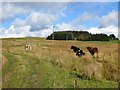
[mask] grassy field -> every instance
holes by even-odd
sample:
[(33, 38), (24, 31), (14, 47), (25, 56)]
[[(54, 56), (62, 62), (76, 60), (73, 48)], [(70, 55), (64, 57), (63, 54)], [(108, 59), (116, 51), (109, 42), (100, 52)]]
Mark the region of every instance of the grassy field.
[[(118, 86), (118, 43), (116, 42), (95, 42), (65, 41), (53, 41), (37, 38), (24, 38), (14, 39), (10, 38), (12, 39), (3, 39), (2, 42), (2, 65), (1, 63), (2, 69), (2, 87), (5, 88), (117, 88)], [(79, 47), (85, 51), (86, 55), (85, 56), (80, 58), (76, 56), (74, 52), (70, 49), (71, 45), (74, 45)], [(99, 48), (99, 58), (96, 58), (92, 57), (86, 49), (87, 46), (95, 46)], [(26, 51), (24, 47), (25, 44), (29, 44), (32, 46), (32, 50)]]

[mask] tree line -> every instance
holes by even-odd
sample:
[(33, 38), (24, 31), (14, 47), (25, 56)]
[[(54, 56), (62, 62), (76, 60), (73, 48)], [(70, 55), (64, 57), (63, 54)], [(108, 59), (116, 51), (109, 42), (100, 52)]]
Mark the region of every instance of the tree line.
[[(108, 35), (103, 33), (97, 34), (92, 34), (86, 31), (58, 31), (60, 32), (55, 32), (51, 34), (51, 35), (46, 38), (48, 40), (53, 40), (51, 39), (58, 40), (73, 40), (88, 41), (105, 41), (114, 40), (118, 40), (118, 38), (116, 38), (114, 34), (110, 34), (108, 37)], [(53, 39), (53, 35), (54, 33), (54, 37)]]

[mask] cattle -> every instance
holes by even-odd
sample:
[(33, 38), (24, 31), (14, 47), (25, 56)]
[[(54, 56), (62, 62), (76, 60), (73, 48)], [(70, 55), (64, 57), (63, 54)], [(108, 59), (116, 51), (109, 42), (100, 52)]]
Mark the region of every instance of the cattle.
[(80, 50), (81, 49), (75, 46), (71, 46), (71, 50), (72, 48), (74, 52), (76, 52)]
[(98, 57), (98, 48), (96, 47), (92, 48), (94, 47), (86, 47), (89, 52), (93, 57), (96, 52), (97, 55), (97, 59)]
[(81, 57), (86, 54), (82, 51), (84, 50), (82, 50), (78, 47), (74, 46), (71, 46), (71, 50), (72, 48), (73, 50), (76, 54), (76, 56)]
[(84, 50), (78, 50), (80, 51), (76, 52), (76, 56), (81, 57), (86, 54), (82, 51)]
[(31, 50), (31, 46), (28, 44), (25, 45), (25, 50)]

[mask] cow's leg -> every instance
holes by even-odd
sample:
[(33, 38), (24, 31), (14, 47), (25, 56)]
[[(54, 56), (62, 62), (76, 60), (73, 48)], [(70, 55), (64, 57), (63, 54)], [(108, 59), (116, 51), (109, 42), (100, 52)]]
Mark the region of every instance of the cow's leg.
[(78, 57), (82, 57), (82, 54), (80, 53), (79, 52)]
[(96, 55), (97, 53), (97, 58), (99, 58), (98, 53), (97, 51)]
[(31, 50), (31, 46), (29, 46), (29, 50)]

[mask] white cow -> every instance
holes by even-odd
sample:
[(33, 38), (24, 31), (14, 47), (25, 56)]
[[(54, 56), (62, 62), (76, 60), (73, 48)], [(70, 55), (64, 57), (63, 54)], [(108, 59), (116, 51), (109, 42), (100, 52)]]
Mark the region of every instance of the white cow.
[(31, 46), (28, 44), (25, 45), (25, 50), (31, 50)]

